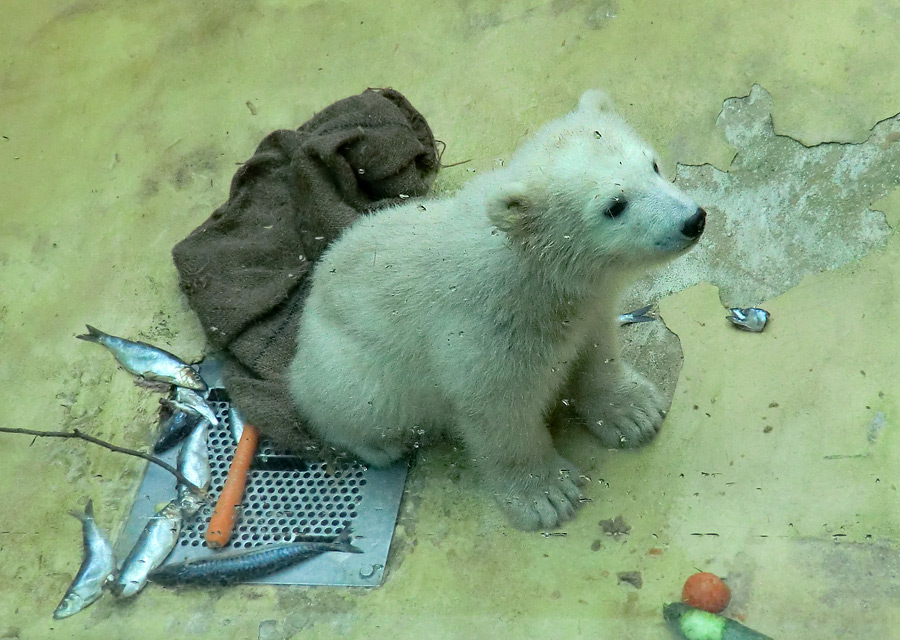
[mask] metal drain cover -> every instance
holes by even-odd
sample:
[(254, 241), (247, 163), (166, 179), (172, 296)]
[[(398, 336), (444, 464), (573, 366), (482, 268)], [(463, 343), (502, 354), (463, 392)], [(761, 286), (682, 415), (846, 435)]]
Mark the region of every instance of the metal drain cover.
[[(241, 511), (228, 550), (245, 549), (298, 539), (331, 540), (345, 527), (351, 526), (355, 545), (365, 552), (361, 554), (327, 553), (249, 583), (354, 586), (376, 586), (381, 583), (405, 482), (408, 464), (404, 462), (387, 469), (369, 469), (353, 461), (326, 468), (325, 462), (300, 462), (263, 439), (249, 475)], [(209, 426), (208, 446), (212, 471), (210, 495), (214, 501), (222, 489), (236, 446), (230, 427), (228, 396), (222, 387), (218, 363), (211, 361), (201, 366), (201, 373), (210, 385), (209, 400), (220, 422), (216, 427)], [(124, 558), (157, 508), (175, 496), (175, 478), (155, 465), (149, 464), (125, 528), (116, 543), (117, 558)], [(207, 505), (190, 521), (185, 523), (177, 546), (163, 565), (216, 554), (206, 546), (204, 536), (213, 508)], [(176, 447), (159, 457), (175, 466), (178, 451)]]

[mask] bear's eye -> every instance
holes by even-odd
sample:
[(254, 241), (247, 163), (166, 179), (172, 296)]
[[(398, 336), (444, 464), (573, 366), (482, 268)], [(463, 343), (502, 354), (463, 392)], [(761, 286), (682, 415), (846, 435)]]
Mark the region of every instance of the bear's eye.
[(627, 199), (619, 198), (612, 202), (608, 209), (604, 213), (605, 216), (611, 219), (615, 219), (623, 214), (628, 205)]
[(654, 161), (653, 164), (653, 169), (656, 174), (658, 174), (660, 173), (658, 165), (656, 161)]

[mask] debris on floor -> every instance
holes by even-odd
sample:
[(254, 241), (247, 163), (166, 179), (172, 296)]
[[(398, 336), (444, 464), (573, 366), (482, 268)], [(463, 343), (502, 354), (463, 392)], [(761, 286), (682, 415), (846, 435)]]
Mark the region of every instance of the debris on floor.
[(600, 520), (599, 525), (604, 533), (615, 538), (629, 534), (632, 527), (625, 522), (621, 515), (619, 515), (612, 519)]
[(643, 579), (640, 571), (626, 571), (617, 573), (618, 584), (624, 583), (629, 584), (637, 589), (641, 589), (643, 585)]

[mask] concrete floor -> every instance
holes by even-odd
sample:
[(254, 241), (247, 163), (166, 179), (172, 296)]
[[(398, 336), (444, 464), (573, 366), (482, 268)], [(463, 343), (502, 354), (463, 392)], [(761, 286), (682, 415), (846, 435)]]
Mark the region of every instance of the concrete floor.
[[(143, 447), (153, 439), (156, 394), (136, 387), (106, 356), (72, 338), (86, 322), (199, 359), (205, 344), (197, 322), (178, 291), (169, 250), (224, 200), (233, 171), (270, 129), (296, 127), (325, 105), (370, 86), (392, 86), (406, 94), (448, 146), (443, 162), (472, 161), (443, 172), (436, 189), (448, 191), (510, 152), (527, 132), (571, 107), (585, 87), (605, 86), (623, 113), (661, 152), (667, 169), (712, 212), (705, 253), (649, 280), (668, 328), (625, 328), (630, 350), (675, 397), (660, 439), (641, 452), (606, 452), (576, 428), (562, 428), (559, 447), (590, 476), (589, 502), (560, 538), (512, 531), (476, 486), (463, 455), (447, 446), (422, 454), (410, 478), (384, 586), (373, 590), (248, 587), (175, 592), (152, 586), (130, 603), (106, 597), (74, 618), (55, 622), (50, 616), (80, 563), (80, 525), (65, 513), (93, 497), (100, 525), (119, 532), (144, 469), (141, 462), (80, 443), (0, 434), (0, 638), (435, 638), (669, 638), (659, 612), (697, 567), (724, 575), (735, 595), (728, 613), (777, 638), (895, 637), (900, 620), (900, 498), (898, 494), (900, 400), (896, 326), (900, 311), (900, 241), (891, 231), (900, 220), (897, 120), (876, 125), (900, 112), (900, 87), (891, 74), (900, 52), (900, 5), (886, 0), (823, 4), (817, 0), (732, 2), (487, 2), (119, 2), (8, 2), (0, 32), (0, 355), (0, 415), (4, 426), (88, 431), (126, 446)], [(765, 334), (742, 334), (726, 324), (723, 303), (760, 303), (774, 315)], [(619, 515), (632, 527), (627, 536), (605, 536), (597, 523)], [(732, 117), (748, 94), (764, 101), (744, 119)], [(643, 588), (617, 583), (621, 571), (641, 571)]]

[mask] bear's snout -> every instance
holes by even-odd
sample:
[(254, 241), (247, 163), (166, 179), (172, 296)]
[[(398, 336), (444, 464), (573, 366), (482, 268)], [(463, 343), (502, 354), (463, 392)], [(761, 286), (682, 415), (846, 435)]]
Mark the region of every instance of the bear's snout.
[(701, 235), (704, 229), (705, 225), (706, 211), (699, 206), (694, 214), (683, 224), (681, 231), (682, 234), (689, 238), (696, 239)]

